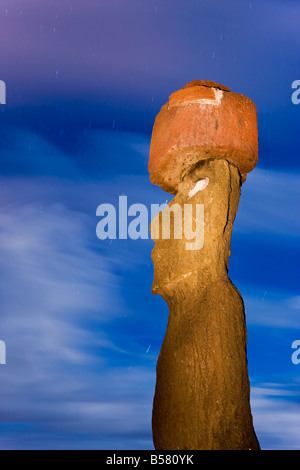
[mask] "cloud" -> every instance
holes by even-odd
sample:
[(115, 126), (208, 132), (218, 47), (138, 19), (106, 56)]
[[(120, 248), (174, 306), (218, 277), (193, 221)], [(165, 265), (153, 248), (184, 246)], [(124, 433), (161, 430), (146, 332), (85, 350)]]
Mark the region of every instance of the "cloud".
[[(0, 339), (7, 344), (7, 366), (0, 368), (2, 385), (0, 393), (1, 445), (5, 448), (61, 448), (152, 449), (151, 430), (151, 411), (155, 380), (155, 364), (166, 327), (168, 310), (162, 299), (150, 296), (153, 271), (150, 255), (153, 244), (151, 240), (120, 240), (101, 242), (96, 238), (96, 207), (102, 203), (118, 204), (118, 195), (127, 194), (129, 205), (137, 202), (145, 204), (161, 203), (172, 197), (149, 183), (149, 176), (141, 170), (146, 161), (148, 140), (145, 136), (104, 131), (91, 133), (84, 145), (95, 158), (97, 150), (103, 156), (112, 144), (114, 158), (123, 159), (123, 169), (132, 157), (143, 162), (138, 168), (127, 169), (123, 173), (90, 171), (87, 163), (81, 166), (76, 156), (48, 145), (47, 139), (34, 139), (33, 133), (28, 140), (35, 143), (28, 160), (32, 169), (39, 156), (39, 147), (49, 158), (53, 149), (55, 165), (44, 160), (43, 174), (9, 176), (1, 178), (0, 237), (0, 291), (2, 299)], [(292, 239), (299, 227), (296, 218), (286, 219), (286, 208), (299, 192), (294, 175), (257, 169), (257, 176), (245, 184), (237, 222), (237, 238), (249, 232), (259, 244), (263, 233), (277, 234), (283, 241)], [(266, 291), (261, 283), (251, 287), (246, 282), (241, 290), (245, 298), (247, 317), (250, 326), (291, 329), (297, 325), (298, 292)], [(260, 396), (254, 395), (255, 417), (262, 437), (267, 446), (286, 445), (279, 434), (289, 437), (288, 420), (294, 409), (291, 395), (265, 397), (265, 386), (261, 386)], [(263, 427), (265, 414), (271, 424), (271, 413), (274, 409), (282, 428)], [(284, 400), (285, 415), (279, 413), (278, 400)], [(270, 206), (274, 198), (278, 206), (276, 213)], [(275, 194), (279, 187), (284, 193), (280, 198)], [(70, 167), (77, 177), (68, 178)], [(267, 399), (264, 409), (258, 399)], [(278, 345), (267, 343), (271, 346), (273, 353)], [(287, 341), (289, 363), (291, 349)], [(244, 269), (243, 258), (237, 262)], [(258, 355), (253, 358), (258, 368)], [(289, 369), (286, 377), (293, 377)], [(59, 166), (60, 158), (65, 165)]]
[(237, 217), (234, 226), (235, 233), (259, 234), (266, 235), (276, 234), (287, 237), (299, 237), (300, 233), (300, 223), (298, 209), (300, 204), (299, 173), (262, 169), (264, 168), (256, 168), (253, 173), (249, 174), (246, 182), (242, 187), (241, 199)]
[[(140, 317), (143, 299), (128, 303), (129, 296), (137, 297), (136, 269), (143, 269), (144, 260), (139, 261), (136, 252), (130, 253), (130, 248), (102, 245), (96, 237), (96, 208), (99, 201), (99, 183), (58, 182), (54, 177), (42, 178), (2, 178), (2, 204), (0, 210), (0, 290), (1, 296), (0, 337), (7, 345), (7, 365), (1, 367), (0, 415), (1, 446), (5, 448), (31, 448), (33, 441), (35, 448), (152, 448), (151, 433), (151, 411), (154, 388), (156, 357), (146, 351), (150, 344), (147, 327), (141, 328), (137, 321), (146, 325), (154, 320)], [(114, 196), (118, 186), (114, 186), (100, 187), (108, 199)], [(126, 275), (133, 281), (124, 287)], [(137, 312), (131, 311), (134, 304)], [(129, 255), (131, 260), (127, 269)], [(147, 306), (143, 313), (147, 315)]]
[[(100, 326), (118, 317), (126, 311), (120, 291), (120, 281), (105, 257), (93, 252), (85, 214), (68, 209), (64, 204), (51, 203), (50, 199), (41, 207), (41, 202), (26, 202), (26, 196), (19, 205), (2, 202), (0, 222), (0, 288), (2, 301), (1, 312), (1, 336), (7, 345), (7, 367), (0, 369), (3, 382), (1, 389), (1, 410), (2, 420), (16, 421), (58, 419), (68, 399), (73, 400), (83, 388), (81, 380), (88, 380), (91, 369), (105, 363), (109, 351), (119, 349), (112, 339), (107, 336)], [(31, 185), (31, 191), (38, 191), (38, 187)], [(105, 351), (105, 356), (97, 355), (99, 351)]]
[(299, 450), (300, 446), (300, 410), (299, 401), (295, 401), (299, 394), (285, 386), (278, 384), (272, 384), (261, 387), (253, 387), (251, 390), (251, 403), (254, 420), (254, 426), (263, 450)]
[(247, 322), (249, 325), (266, 326), (277, 328), (292, 329), (296, 330), (300, 328), (299, 315), (299, 296), (291, 296), (283, 292), (278, 291), (274, 292), (270, 291), (261, 291), (253, 289), (251, 286), (244, 285), (240, 289), (244, 292), (243, 296), (247, 315)]
[(91, 321), (98, 325), (111, 319), (122, 311), (122, 303), (118, 296), (118, 278), (111, 271), (105, 260), (94, 256), (84, 244), (83, 234), (78, 224), (78, 213), (75, 222), (67, 211), (57, 207), (54, 214), (50, 209), (42, 215), (33, 207), (22, 208), (21, 213), (15, 210), (14, 218), (1, 214), (1, 261), (0, 265), (2, 305), (1, 314), (1, 333), (7, 344), (8, 375), (6, 385), (11, 377), (18, 382), (34, 382), (43, 379), (50, 380), (57, 364), (61, 364), (63, 370), (66, 364), (87, 364), (95, 359), (91, 351), (96, 347), (114, 348), (116, 346), (99, 330), (97, 336), (92, 334), (87, 326)]
[(2, 175), (51, 175), (68, 175), (69, 179), (78, 177), (78, 169), (75, 161), (71, 159), (62, 151), (44, 137), (32, 131), (22, 128), (10, 127), (1, 130), (1, 155)]
[(46, 137), (24, 128), (11, 127), (1, 130), (1, 151), (2, 175), (11, 176), (17, 175), (44, 176), (56, 176), (75, 181), (84, 177), (94, 179), (107, 179), (111, 176), (139, 174), (147, 175), (147, 167), (150, 144), (150, 139), (148, 135), (116, 130), (97, 130), (93, 129), (77, 131), (75, 136), (68, 141), (68, 149), (64, 148), (61, 141), (53, 143)]

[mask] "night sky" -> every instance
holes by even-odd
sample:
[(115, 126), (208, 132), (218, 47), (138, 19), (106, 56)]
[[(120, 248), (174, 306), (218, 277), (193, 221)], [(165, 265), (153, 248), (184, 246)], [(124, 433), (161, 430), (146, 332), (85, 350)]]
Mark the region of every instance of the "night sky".
[(7, 365), (0, 365), (0, 449), (152, 449), (151, 416), (155, 382), (155, 366), (167, 325), (168, 307), (161, 297), (151, 295), (153, 273), (151, 240), (99, 240), (96, 235), (96, 208), (103, 203), (118, 205), (118, 196), (127, 195), (129, 204), (144, 203), (149, 209), (151, 204), (169, 202), (173, 196), (150, 184), (147, 167), (151, 134), (155, 117), (171, 93), (195, 79), (215, 81), (251, 98), (257, 105), (259, 130), (259, 163), (242, 188), (242, 196), (233, 232), (229, 274), (244, 298), (248, 331), (248, 356), (254, 426), (263, 449), (300, 449), (300, 366), (292, 363), (292, 342), (300, 339), (299, 245), (300, 165), (300, 106), (292, 103), (292, 82), (300, 79), (300, 4), (297, 0), (89, 0), (0, 0), (0, 78), (7, 86), (6, 105), (0, 105), (0, 338), (7, 344)]

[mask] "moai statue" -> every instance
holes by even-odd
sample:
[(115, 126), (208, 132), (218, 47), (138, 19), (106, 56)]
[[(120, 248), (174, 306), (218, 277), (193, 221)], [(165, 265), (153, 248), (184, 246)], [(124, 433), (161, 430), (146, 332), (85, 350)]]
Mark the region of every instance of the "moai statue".
[[(256, 450), (260, 448), (254, 429), (250, 405), (250, 391), (246, 350), (247, 338), (244, 307), (241, 295), (228, 276), (228, 265), (232, 228), (238, 206), (242, 184), (258, 160), (258, 139), (256, 105), (245, 96), (231, 92), (228, 88), (217, 83), (197, 80), (171, 95), (168, 103), (163, 106), (155, 121), (150, 149), (149, 168), (151, 182), (176, 195), (167, 208), (152, 221), (151, 232), (156, 243), (152, 253), (154, 268), (153, 293), (161, 295), (169, 305), (169, 319), (166, 333), (157, 363), (157, 376), (152, 419), (154, 445), (157, 450)], [(161, 222), (159, 234), (157, 228), (159, 221), (163, 220), (164, 211), (169, 211), (174, 218), (169, 237), (163, 237), (164, 226)], [(181, 226), (191, 225), (179, 236), (175, 221), (180, 207)], [(188, 234), (194, 233), (196, 238), (201, 231), (193, 245)], [(193, 209), (186, 212), (185, 205), (191, 205)]]

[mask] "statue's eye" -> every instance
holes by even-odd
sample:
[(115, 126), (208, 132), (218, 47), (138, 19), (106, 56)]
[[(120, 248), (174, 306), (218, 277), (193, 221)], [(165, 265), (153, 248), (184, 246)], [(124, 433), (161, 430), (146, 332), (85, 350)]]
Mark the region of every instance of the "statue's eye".
[(199, 180), (194, 187), (190, 190), (189, 194), (189, 198), (188, 199), (192, 198), (192, 197), (200, 191), (202, 191), (206, 188), (209, 183), (209, 179), (207, 176), (206, 178)]

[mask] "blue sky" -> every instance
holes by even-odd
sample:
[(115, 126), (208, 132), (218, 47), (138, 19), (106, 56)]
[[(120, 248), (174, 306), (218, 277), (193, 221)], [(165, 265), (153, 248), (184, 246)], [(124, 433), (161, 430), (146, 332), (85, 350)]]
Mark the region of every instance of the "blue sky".
[(0, 28), (2, 32), (0, 77), (7, 85), (7, 105), (0, 107), (0, 288), (1, 294), (0, 337), (7, 345), (7, 366), (0, 366), (0, 448), (7, 449), (152, 449), (151, 413), (155, 382), (155, 365), (166, 328), (168, 309), (161, 297), (150, 295), (153, 277), (152, 240), (99, 240), (96, 236), (96, 207), (103, 203), (117, 204), (119, 195), (127, 195), (129, 205), (138, 202), (147, 205), (169, 201), (173, 197), (150, 183), (147, 168), (151, 132), (155, 117), (172, 92), (194, 79), (209, 79), (222, 83), (254, 100), (258, 110), (260, 152), (258, 166), (244, 184), (233, 235), (230, 276), (245, 300), (248, 334), (248, 354), (254, 423), (262, 448), (300, 449), (300, 367), (291, 363), (292, 341), (300, 339), (299, 244), (300, 227), (299, 212), (299, 129), (300, 107), (291, 103), (291, 83), (299, 78), (300, 6), (298, 1), (215, 1), (143, 0), (80, 1), (2, 0), (0, 8)]

